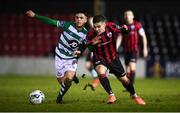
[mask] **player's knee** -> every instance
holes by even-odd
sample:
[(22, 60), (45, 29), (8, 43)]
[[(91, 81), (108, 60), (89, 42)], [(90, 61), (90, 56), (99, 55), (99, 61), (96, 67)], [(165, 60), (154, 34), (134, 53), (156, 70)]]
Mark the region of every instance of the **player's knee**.
[(132, 71), (129, 73), (135, 73), (136, 69), (135, 68), (130, 70)]
[(72, 79), (70, 78), (66, 78), (64, 82), (66, 85), (67, 86), (71, 86), (72, 82)]
[(62, 84), (64, 81), (64, 77), (61, 77), (57, 78), (57, 81), (60, 83), (58, 84)]
[(100, 74), (97, 76), (101, 79), (106, 77), (106, 74)]
[(126, 85), (130, 83), (130, 81), (127, 76), (125, 76), (121, 78), (122, 85), (123, 84), (125, 84)]

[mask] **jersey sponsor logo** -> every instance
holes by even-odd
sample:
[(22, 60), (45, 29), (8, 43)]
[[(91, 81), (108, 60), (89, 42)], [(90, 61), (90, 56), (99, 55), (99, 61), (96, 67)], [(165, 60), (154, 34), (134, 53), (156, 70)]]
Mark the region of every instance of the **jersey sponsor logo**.
[(79, 42), (76, 40), (72, 40), (68, 42), (71, 48), (75, 49), (76, 48), (79, 46)]
[(111, 42), (112, 41), (108, 41), (103, 43), (100, 45), (105, 45)]

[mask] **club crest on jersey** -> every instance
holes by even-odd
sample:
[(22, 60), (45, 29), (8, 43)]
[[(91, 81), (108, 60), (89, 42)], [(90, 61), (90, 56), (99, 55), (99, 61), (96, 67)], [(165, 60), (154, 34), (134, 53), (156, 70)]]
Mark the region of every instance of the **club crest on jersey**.
[(110, 32), (108, 32), (107, 35), (110, 39), (112, 37), (112, 33)]
[(62, 26), (63, 27), (65, 22), (64, 21), (60, 21), (58, 22), (59, 26)]
[(132, 25), (130, 26), (131, 30), (135, 29), (135, 25)]
[(67, 43), (71, 46), (70, 47), (74, 49), (78, 47), (79, 43), (77, 40), (72, 40)]

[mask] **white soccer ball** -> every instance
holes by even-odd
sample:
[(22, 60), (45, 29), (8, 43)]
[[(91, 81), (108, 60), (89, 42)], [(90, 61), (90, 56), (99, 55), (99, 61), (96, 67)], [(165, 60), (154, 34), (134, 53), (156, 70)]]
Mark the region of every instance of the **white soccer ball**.
[(32, 92), (29, 94), (29, 100), (31, 104), (40, 104), (44, 102), (45, 98), (45, 96), (43, 92), (39, 90), (36, 90)]

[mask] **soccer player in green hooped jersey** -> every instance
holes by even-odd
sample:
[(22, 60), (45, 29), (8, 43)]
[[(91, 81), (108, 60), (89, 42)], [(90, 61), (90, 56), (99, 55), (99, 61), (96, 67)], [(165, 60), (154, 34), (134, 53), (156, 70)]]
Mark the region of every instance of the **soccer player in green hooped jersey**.
[(77, 12), (75, 15), (75, 22), (60, 21), (60, 20), (51, 19), (47, 17), (39, 15), (30, 10), (26, 12), (27, 16), (37, 19), (47, 24), (52, 25), (59, 28), (63, 30), (63, 32), (60, 37), (57, 45), (55, 51), (55, 60), (56, 76), (58, 81), (61, 86), (60, 91), (58, 94), (56, 101), (56, 103), (62, 103), (62, 99), (65, 93), (67, 92), (71, 85), (73, 80), (74, 80), (75, 84), (79, 82), (76, 76), (75, 77), (77, 66), (78, 57), (73, 55), (73, 51), (77, 50), (81, 47), (80, 46), (85, 44), (86, 42), (86, 37), (87, 31), (84, 26), (87, 21), (87, 19), (86, 15), (82, 12)]

